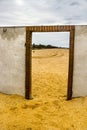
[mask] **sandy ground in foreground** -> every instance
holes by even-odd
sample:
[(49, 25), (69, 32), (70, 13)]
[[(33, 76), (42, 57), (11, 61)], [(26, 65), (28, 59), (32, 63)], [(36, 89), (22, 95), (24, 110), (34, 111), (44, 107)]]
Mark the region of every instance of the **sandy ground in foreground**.
[(68, 49), (53, 49), (51, 50), (37, 50), (33, 51), (32, 65), (32, 69), (33, 95), (34, 99), (29, 101), (29, 100), (24, 99), (24, 97), (16, 95), (7, 95), (0, 93), (0, 130), (87, 130), (87, 97), (75, 98), (69, 101), (66, 101), (67, 89), (68, 66)]

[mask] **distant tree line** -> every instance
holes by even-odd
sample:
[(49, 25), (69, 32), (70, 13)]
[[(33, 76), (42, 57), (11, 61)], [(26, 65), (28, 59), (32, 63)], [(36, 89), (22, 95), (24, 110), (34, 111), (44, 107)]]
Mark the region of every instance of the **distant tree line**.
[(62, 49), (60, 48), (69, 49), (66, 47), (59, 47), (51, 45), (49, 45), (37, 44), (33, 43), (32, 46), (33, 51), (35, 49), (48, 49), (57, 48)]
[(32, 45), (32, 49), (48, 49), (55, 48), (59, 48), (56, 46), (48, 45), (38, 44), (38, 45), (34, 43)]

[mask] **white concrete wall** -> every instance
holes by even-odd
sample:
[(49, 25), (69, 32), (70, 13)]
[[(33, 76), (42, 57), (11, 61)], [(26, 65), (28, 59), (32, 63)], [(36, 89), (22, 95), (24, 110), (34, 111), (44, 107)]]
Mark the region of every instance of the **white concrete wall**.
[(25, 36), (25, 28), (10, 28), (4, 29), (4, 32), (2, 27), (1, 29), (0, 27), (0, 92), (8, 94), (19, 94), (24, 96), (25, 94), (25, 39), (26, 41)]
[(87, 26), (75, 26), (75, 41), (74, 56), (74, 68), (73, 83), (73, 95), (71, 96), (75, 97), (82, 96), (86, 96), (87, 94)]

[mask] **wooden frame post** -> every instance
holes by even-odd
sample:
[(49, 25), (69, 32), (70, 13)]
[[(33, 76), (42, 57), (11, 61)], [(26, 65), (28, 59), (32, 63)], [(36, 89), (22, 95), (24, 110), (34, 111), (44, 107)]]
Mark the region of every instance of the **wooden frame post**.
[(75, 27), (74, 25), (70, 31), (70, 43), (69, 56), (69, 66), (68, 79), (68, 83), (67, 96), (67, 100), (70, 100), (72, 97), (72, 91), (73, 77), (73, 73), (74, 59), (74, 43), (75, 31)]
[(31, 76), (32, 78), (31, 74), (32, 76), (32, 71), (31, 73), (32, 69), (31, 67), (33, 66), (31, 65), (32, 63), (31, 59), (32, 61), (32, 32), (28, 31), (28, 28), (26, 28), (26, 45), (25, 43), (26, 48), (26, 52), (25, 65), (25, 73), (26, 71), (25, 76), (25, 98), (28, 99), (32, 99), (32, 91), (31, 87), (32, 85), (32, 81)]

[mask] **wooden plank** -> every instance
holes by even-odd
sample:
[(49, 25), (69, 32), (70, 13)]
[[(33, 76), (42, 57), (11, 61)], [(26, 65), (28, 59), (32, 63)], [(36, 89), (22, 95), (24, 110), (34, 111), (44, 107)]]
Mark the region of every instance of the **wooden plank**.
[(28, 99), (32, 99), (32, 80), (31, 79), (32, 75), (31, 77), (32, 71), (31, 73), (32, 67), (31, 69), (31, 64), (32, 60), (31, 62), (32, 58), (32, 51), (31, 44), (32, 36), (32, 32), (29, 31), (27, 27), (26, 29), (26, 52), (25, 65), (25, 98)]
[(72, 91), (73, 77), (73, 70), (74, 56), (74, 43), (75, 31), (75, 27), (73, 26), (70, 31), (70, 43), (69, 56), (69, 66), (68, 79), (68, 85), (67, 96), (67, 100), (70, 100), (72, 97)]
[(65, 31), (63, 32), (67, 31), (70, 31), (72, 26), (65, 26), (61, 25), (63, 26), (57, 26), (59, 25), (55, 26), (57, 25), (53, 26), (33, 26), (27, 27), (29, 31), (36, 32), (58, 32), (56, 31), (60, 32), (58, 31), (62, 32)]

